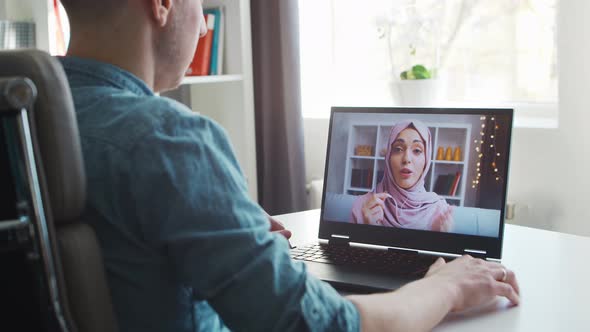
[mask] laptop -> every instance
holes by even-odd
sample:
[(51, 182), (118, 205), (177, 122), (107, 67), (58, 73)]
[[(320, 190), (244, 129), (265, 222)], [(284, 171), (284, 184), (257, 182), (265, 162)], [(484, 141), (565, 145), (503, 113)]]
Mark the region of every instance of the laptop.
[(513, 109), (457, 108), (411, 108), (333, 107), (331, 111), (318, 242), (292, 249), (291, 254), (294, 259), (304, 261), (309, 273), (332, 284), (338, 289), (365, 292), (392, 290), (424, 276), (429, 266), (440, 256), (448, 261), (465, 254), (488, 260), (501, 261)]

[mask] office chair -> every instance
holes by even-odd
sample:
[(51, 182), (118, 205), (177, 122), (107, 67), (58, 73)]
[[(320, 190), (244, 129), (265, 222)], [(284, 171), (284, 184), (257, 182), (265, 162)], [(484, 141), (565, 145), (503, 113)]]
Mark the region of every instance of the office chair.
[[(2, 265), (2, 281), (12, 282), (3, 293), (3, 305), (10, 309), (22, 330), (37, 330), (79, 332), (118, 331), (107, 285), (101, 252), (93, 229), (81, 219), (85, 201), (85, 177), (78, 130), (69, 86), (60, 63), (46, 53), (36, 50), (0, 51), (0, 144), (2, 192), (0, 210), (0, 257)], [(25, 317), (36, 313), (38, 317)]]

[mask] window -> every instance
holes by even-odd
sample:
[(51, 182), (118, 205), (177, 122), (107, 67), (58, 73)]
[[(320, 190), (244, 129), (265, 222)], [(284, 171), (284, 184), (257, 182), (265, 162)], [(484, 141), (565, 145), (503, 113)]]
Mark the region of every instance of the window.
[(304, 117), (328, 117), (331, 105), (353, 105), (378, 106), (399, 104), (401, 99), (399, 94), (400, 74), (417, 64), (422, 64), (431, 71), (440, 94), (439, 102), (443, 104), (502, 106), (546, 110), (557, 103), (556, 0), (497, 0), (491, 1), (469, 0), (299, 0), (302, 101)]

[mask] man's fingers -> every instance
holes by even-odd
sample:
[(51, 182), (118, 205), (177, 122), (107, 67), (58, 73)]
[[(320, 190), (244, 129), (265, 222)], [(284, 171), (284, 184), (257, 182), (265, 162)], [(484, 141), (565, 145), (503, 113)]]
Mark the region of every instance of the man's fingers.
[(507, 283), (501, 282), (497, 282), (495, 286), (496, 291), (496, 295), (504, 296), (505, 297), (510, 300), (513, 304), (518, 305), (520, 301), (520, 300), (519, 296), (511, 285)]
[(438, 257), (436, 261), (432, 264), (430, 268), (437, 268), (446, 264), (446, 262), (442, 257)]
[(270, 228), (271, 231), (276, 231), (285, 229), (284, 225), (279, 221), (269, 216), (268, 218), (270, 222), (271, 227)]
[[(519, 286), (515, 274), (512, 270), (508, 269), (503, 265), (499, 263), (495, 262), (488, 262), (493, 276), (496, 280), (505, 282), (511, 285), (518, 295), (520, 292)], [(502, 280), (504, 277), (504, 273), (502, 270), (506, 271), (506, 276), (504, 280)]]
[(279, 230), (275, 232), (278, 233), (285, 237), (286, 239), (290, 239), (292, 235), (292, 232), (288, 230), (284, 229), (286, 230)]
[(515, 273), (513, 271), (506, 269), (507, 276), (505, 281), (504, 282), (508, 284), (514, 289), (517, 294), (520, 294), (520, 291), (518, 283), (516, 277)]
[(446, 261), (442, 258), (440, 257), (430, 266), (426, 275), (427, 276), (431, 275), (433, 273), (441, 267), (445, 265), (446, 263)]

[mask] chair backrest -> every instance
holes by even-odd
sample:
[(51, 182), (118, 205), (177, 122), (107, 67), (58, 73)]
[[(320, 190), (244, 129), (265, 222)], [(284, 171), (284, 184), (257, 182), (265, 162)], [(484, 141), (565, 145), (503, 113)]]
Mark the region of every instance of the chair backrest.
[[(47, 277), (50, 301), (54, 306), (53, 310), (61, 324), (62, 330), (77, 331), (116, 331), (117, 327), (105, 274), (102, 256), (93, 229), (81, 220), (85, 202), (85, 177), (78, 130), (72, 98), (64, 71), (59, 62), (46, 53), (36, 50), (0, 51), (0, 79), (7, 77), (27, 78), (36, 90), (35, 102), (18, 115), (21, 127), (20, 137), (15, 138), (23, 148), (24, 164), (31, 167), (26, 174), (27, 186), (30, 190), (31, 206), (30, 215), (34, 222)], [(5, 102), (5, 96), (0, 96), (0, 109)], [(30, 158), (26, 158), (28, 147), (31, 153)], [(0, 91), (0, 94), (9, 94), (9, 91)]]

